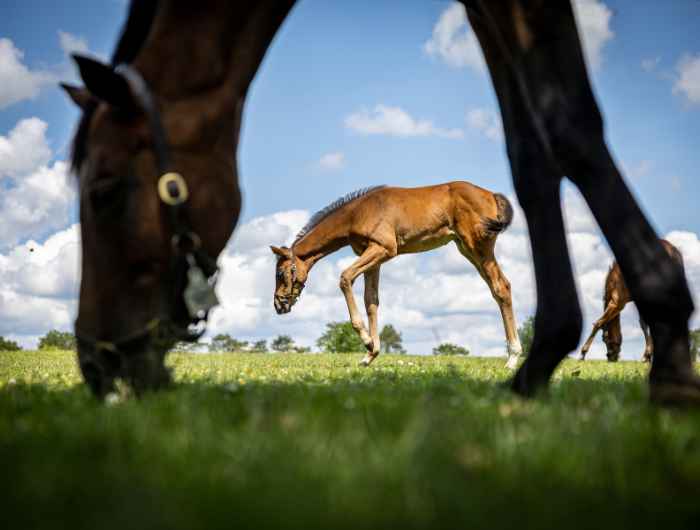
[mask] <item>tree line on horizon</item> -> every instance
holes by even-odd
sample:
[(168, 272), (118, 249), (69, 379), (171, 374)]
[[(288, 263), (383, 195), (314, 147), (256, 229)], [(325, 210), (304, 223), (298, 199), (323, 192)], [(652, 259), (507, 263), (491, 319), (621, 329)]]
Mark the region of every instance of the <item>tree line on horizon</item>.
[[(239, 340), (228, 334), (222, 333), (214, 336), (209, 343), (177, 343), (171, 351), (186, 352), (202, 351), (203, 346), (210, 352), (279, 353), (311, 353), (311, 347), (297, 345), (290, 335), (281, 334), (268, 341), (264, 339), (252, 341)], [(319, 351), (331, 353), (365, 353), (365, 347), (349, 321), (327, 323), (324, 333), (315, 341)], [(53, 329), (39, 339), (37, 350), (76, 350), (76, 341), (73, 333)], [(401, 333), (391, 324), (387, 324), (380, 330), (381, 353), (405, 354)], [(529, 354), (534, 334), (534, 316), (529, 316), (517, 330), (525, 355)], [(449, 342), (443, 342), (432, 349), (432, 355), (469, 355), (470, 351), (466, 348)], [(691, 358), (697, 360), (700, 349), (700, 327), (690, 332), (691, 344)], [(0, 352), (20, 351), (24, 349), (16, 342), (0, 335)]]

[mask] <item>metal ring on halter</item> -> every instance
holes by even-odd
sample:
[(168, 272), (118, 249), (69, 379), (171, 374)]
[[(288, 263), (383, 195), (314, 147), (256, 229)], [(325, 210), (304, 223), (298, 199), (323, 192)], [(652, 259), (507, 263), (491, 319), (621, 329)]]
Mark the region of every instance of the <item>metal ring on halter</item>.
[(169, 172), (162, 175), (158, 181), (158, 193), (161, 200), (166, 204), (172, 206), (177, 206), (187, 201), (189, 194), (187, 185), (183, 177), (179, 173), (173, 172)]
[(201, 246), (201, 238), (195, 233), (191, 231), (175, 234), (173, 234), (171, 241), (172, 246), (179, 254), (188, 254), (197, 251)]

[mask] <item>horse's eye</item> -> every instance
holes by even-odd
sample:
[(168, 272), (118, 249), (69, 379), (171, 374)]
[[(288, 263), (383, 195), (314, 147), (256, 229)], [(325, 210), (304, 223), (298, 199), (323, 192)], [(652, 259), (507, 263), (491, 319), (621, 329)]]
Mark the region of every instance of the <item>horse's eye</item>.
[(115, 211), (119, 208), (122, 208), (126, 195), (126, 187), (124, 179), (111, 177), (97, 180), (90, 186), (89, 195), (90, 201), (94, 210), (101, 214), (110, 211)]
[(280, 280), (284, 280), (285, 276), (283, 271), (282, 270), (278, 270), (276, 274), (278, 279)]

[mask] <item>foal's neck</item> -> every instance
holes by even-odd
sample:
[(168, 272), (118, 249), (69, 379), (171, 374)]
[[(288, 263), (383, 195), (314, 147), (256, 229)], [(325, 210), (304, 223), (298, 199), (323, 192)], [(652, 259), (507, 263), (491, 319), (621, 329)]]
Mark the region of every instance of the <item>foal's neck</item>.
[(309, 268), (322, 258), (348, 245), (349, 243), (346, 227), (341, 224), (330, 225), (322, 222), (322, 223), (313, 228), (305, 235), (292, 245), (292, 250), (295, 255), (306, 263)]

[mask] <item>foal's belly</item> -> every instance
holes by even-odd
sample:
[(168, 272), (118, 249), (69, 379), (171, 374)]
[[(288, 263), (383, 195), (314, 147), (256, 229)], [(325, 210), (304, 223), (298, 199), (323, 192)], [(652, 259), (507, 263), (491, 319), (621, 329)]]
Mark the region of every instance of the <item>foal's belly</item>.
[(410, 234), (400, 235), (397, 237), (398, 243), (398, 254), (415, 253), (429, 251), (445, 245), (454, 240), (455, 234), (449, 227), (445, 227), (437, 231), (420, 234)]

